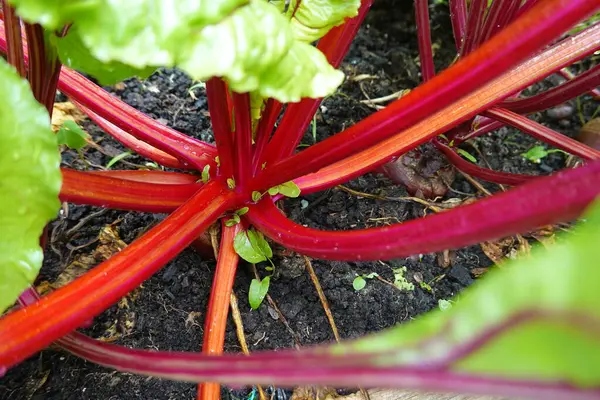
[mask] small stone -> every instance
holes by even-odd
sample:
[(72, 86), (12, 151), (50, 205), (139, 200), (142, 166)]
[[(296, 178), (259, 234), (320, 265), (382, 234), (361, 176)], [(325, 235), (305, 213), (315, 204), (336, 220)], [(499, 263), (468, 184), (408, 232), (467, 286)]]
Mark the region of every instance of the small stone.
[(279, 315), (275, 309), (270, 306), (267, 307), (268, 312), (272, 319), (277, 320), (279, 319)]
[(564, 104), (548, 109), (546, 112), (549, 118), (553, 119), (558, 120), (564, 119), (569, 117), (573, 114), (574, 110), (574, 109), (571, 105), (565, 104)]
[(449, 277), (464, 286), (469, 286), (473, 281), (469, 271), (466, 267), (458, 265), (454, 265), (450, 270), (448, 274)]
[(567, 128), (571, 126), (571, 124), (570, 120), (566, 119), (562, 119), (558, 121), (559, 126), (565, 128)]

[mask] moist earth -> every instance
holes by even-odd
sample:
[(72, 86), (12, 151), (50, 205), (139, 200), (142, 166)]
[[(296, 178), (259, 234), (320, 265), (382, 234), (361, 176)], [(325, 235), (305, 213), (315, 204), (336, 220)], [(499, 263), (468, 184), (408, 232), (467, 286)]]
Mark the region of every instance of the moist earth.
[[(477, 244), (444, 254), (428, 254), (382, 262), (338, 262), (311, 260), (342, 338), (351, 339), (405, 322), (438, 306), (438, 301), (452, 299), (493, 264)], [(200, 351), (203, 333), (203, 322), (215, 264), (188, 248), (131, 295), (96, 318), (92, 327), (84, 330), (89, 335), (136, 348), (161, 350)], [(325, 100), (316, 118), (316, 136), (310, 128), (300, 146), (310, 145), (352, 125), (374, 112), (374, 108), (360, 101), (386, 96), (419, 85), (419, 68), (415, 26), (410, 1), (377, 1), (372, 8), (342, 67), (348, 78), (338, 92)], [(0, 381), (0, 399), (195, 399), (196, 385), (112, 371), (82, 360), (51, 347), (39, 353), (9, 371)], [(240, 310), (250, 351), (271, 350), (333, 342), (334, 337), (314, 287), (305, 269), (303, 258), (280, 251), (274, 261), (277, 267), (269, 292), (288, 324), (283, 323), (280, 315), (265, 301), (258, 310), (252, 312), (246, 299), (253, 271), (242, 262), (233, 288), (239, 300)], [(309, 227), (337, 230), (382, 226), (417, 218), (432, 212), (419, 202), (397, 199), (409, 196), (405, 188), (374, 172), (344, 184), (346, 188), (388, 199), (363, 198), (340, 188), (285, 201), (283, 207), (290, 218)], [(103, 227), (112, 226), (121, 240), (129, 244), (166, 215), (109, 210), (69, 204), (50, 226), (50, 244), (47, 248), (42, 272), (37, 283), (54, 282), (68, 265), (86, 255), (102, 260), (98, 236)], [(144, 81), (132, 79), (108, 89), (131, 105), (179, 131), (208, 141), (212, 140), (204, 88), (189, 89), (195, 84), (181, 71), (163, 68)], [(504, 128), (480, 138), (463, 147), (476, 157), (480, 165), (507, 172), (544, 175), (565, 166), (566, 158), (563, 153), (552, 153), (538, 164), (526, 160), (520, 155), (538, 142), (512, 129)], [(82, 124), (99, 146), (85, 149), (85, 163), (72, 151), (63, 152), (63, 165), (79, 169), (97, 169), (125, 150), (120, 144), (105, 135), (90, 121)], [(439, 72), (453, 61), (453, 40), (446, 7), (437, 5), (431, 9), (436, 66)], [(570, 115), (559, 120), (546, 113), (537, 114), (533, 118), (572, 137), (598, 106), (587, 97), (583, 97)], [(365, 288), (359, 291), (353, 290), (353, 282), (357, 275), (376, 273), (387, 281), (394, 282), (394, 268), (406, 267), (405, 278), (414, 285), (414, 290), (401, 290), (378, 279), (368, 279)], [(463, 201), (483, 194), (459, 173), (443, 201)], [(231, 319), (227, 327), (225, 352), (241, 352)], [(240, 399), (249, 397), (250, 389), (223, 388), (223, 399)], [(147, 162), (132, 154), (114, 168), (136, 168)], [(558, 83), (551, 78), (524, 92), (531, 94)], [(287, 399), (291, 391), (275, 390), (276, 399)], [(498, 186), (484, 183), (484, 187), (491, 191), (499, 190)], [(266, 276), (265, 265), (258, 265), (259, 274)]]

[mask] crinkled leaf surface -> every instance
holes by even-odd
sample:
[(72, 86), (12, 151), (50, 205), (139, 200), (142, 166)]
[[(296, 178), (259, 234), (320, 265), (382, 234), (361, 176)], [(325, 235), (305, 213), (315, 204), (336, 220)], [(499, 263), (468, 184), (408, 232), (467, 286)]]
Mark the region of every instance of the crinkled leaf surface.
[[(123, 75), (125, 66), (139, 70), (160, 66), (179, 66), (197, 80), (205, 80), (214, 76), (224, 77), (233, 91), (242, 92), (257, 91), (263, 98), (272, 97), (283, 102), (295, 102), (304, 97), (322, 97), (334, 91), (343, 79), (343, 74), (330, 66), (321, 52), (308, 44), (295, 39), (290, 21), (274, 6), (263, 0), (188, 0), (174, 1), (152, 0), (115, 0), (75, 1), (63, 6), (64, 2), (57, 0), (11, 0), (18, 13), (27, 20), (40, 23), (50, 30), (58, 29), (68, 22), (73, 22), (73, 28), (64, 39), (56, 39), (62, 55), (77, 51), (68, 47), (83, 44), (92, 57), (78, 62), (77, 67), (92, 74), (98, 70), (93, 58), (109, 64), (115, 75)], [(81, 57), (84, 53), (81, 49), (77, 52)]]
[(292, 29), (295, 37), (300, 40), (307, 42), (312, 42), (324, 36), (332, 28), (343, 23), (346, 18), (357, 16), (360, 5), (360, 0), (291, 0), (286, 14), (291, 17)]
[(67, 35), (63, 38), (57, 38), (51, 35), (51, 40), (56, 47), (59, 57), (63, 64), (72, 69), (83, 71), (93, 76), (103, 85), (111, 85), (133, 76), (137, 76), (141, 79), (145, 79), (155, 71), (155, 67), (136, 68), (117, 61), (102, 63), (97, 60), (83, 43), (80, 36), (77, 31), (79, 27), (73, 27)]
[(600, 202), (596, 203), (583, 224), (562, 243), (547, 251), (537, 249), (533, 257), (525, 257), (486, 274), (484, 279), (466, 291), (449, 310), (435, 311), (411, 323), (350, 344), (334, 347), (334, 353), (357, 352), (374, 352), (372, 362), (381, 365), (426, 366), (430, 368), (447, 368), (456, 372), (515, 379), (569, 382), (580, 387), (600, 386), (600, 306), (600, 269), (597, 264), (600, 256)]
[(42, 263), (43, 254), (39, 244), (39, 238), (46, 223), (55, 216), (60, 206), (58, 198), (61, 182), (61, 176), (59, 168), (60, 158), (55, 137), (50, 127), (50, 120), (45, 108), (35, 101), (26, 81), (22, 80), (12, 68), (0, 59), (0, 92), (4, 100), (0, 105), (0, 313), (12, 304), (24, 289), (35, 280)]

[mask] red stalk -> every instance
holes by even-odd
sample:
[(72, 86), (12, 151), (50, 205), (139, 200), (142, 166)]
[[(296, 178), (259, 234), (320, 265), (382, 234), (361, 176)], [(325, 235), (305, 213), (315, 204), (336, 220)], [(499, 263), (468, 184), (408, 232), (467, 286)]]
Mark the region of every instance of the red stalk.
[(139, 154), (166, 167), (172, 168), (185, 169), (191, 168), (190, 166), (183, 163), (174, 157), (141, 140), (137, 139), (133, 136), (115, 125), (109, 122), (92, 111), (82, 106), (75, 101), (72, 102), (105, 132), (121, 143), (125, 146)]
[[(205, 317), (204, 334), (204, 339), (202, 349), (202, 353), (208, 355), (219, 355), (223, 353), (227, 317), (229, 312), (230, 299), (239, 258), (233, 247), (233, 243), (235, 236), (241, 231), (241, 224), (237, 224), (232, 227), (228, 227), (222, 224), (222, 234), (218, 258), (213, 280), (207, 312)], [(198, 399), (220, 399), (220, 385), (217, 383), (204, 383), (199, 385), (198, 395)]]
[[(88, 108), (115, 125), (134, 136), (147, 142), (155, 147), (168, 153), (175, 157), (191, 164), (200, 169), (207, 163), (213, 163), (216, 152), (213, 146), (185, 135), (158, 122), (106, 92), (76, 72), (66, 67), (62, 67), (58, 87), (64, 94)], [(7, 45), (4, 35), (4, 30), (0, 29), (0, 51), (6, 52)], [(24, 46), (24, 57), (26, 65), (28, 61), (27, 46)], [(4, 22), (0, 21), (0, 28), (3, 27)]]
[(174, 172), (147, 170), (107, 170), (105, 171), (89, 171), (84, 173), (88, 174), (116, 178), (139, 182), (172, 185), (198, 184), (197, 185), (198, 189), (202, 185), (197, 183), (199, 177), (195, 175)]
[(494, 0), (489, 8), (482, 31), (482, 33), (479, 44), (483, 43), (503, 29), (509, 22), (513, 20), (518, 10), (522, 0)]
[(539, 177), (534, 176), (501, 172), (481, 167), (463, 159), (455, 150), (438, 140), (434, 139), (434, 143), (438, 149), (442, 152), (455, 167), (464, 172), (470, 175), (493, 183), (509, 185), (519, 185), (537, 178)]
[[(438, 379), (421, 381), (413, 379), (411, 366), (387, 368), (374, 362), (381, 354), (375, 353), (358, 355), (354, 354), (347, 355), (339, 354), (334, 357), (316, 348), (295, 352), (289, 350), (275, 353), (265, 352), (245, 357), (237, 355), (228, 355), (220, 357), (209, 357), (196, 353), (166, 352), (132, 349), (95, 340), (76, 332), (71, 333), (58, 340), (57, 344), (73, 354), (93, 362), (117, 369), (141, 374), (158, 375), (173, 379), (201, 381), (216, 377), (224, 382), (250, 383), (247, 370), (263, 375), (258, 379), (263, 379), (267, 369), (276, 368), (280, 375), (269, 374), (270, 379), (274, 379), (276, 384), (282, 384), (281, 377), (288, 379), (287, 383), (298, 385), (300, 381), (312, 384), (341, 384), (340, 377), (356, 379), (360, 377), (365, 384), (374, 384), (372, 374), (395, 371), (395, 380), (409, 379), (408, 383), (419, 389), (428, 389), (445, 387), (444, 379), (438, 375), (439, 367), (448, 368), (471, 352), (504, 332), (521, 324), (537, 320), (549, 320), (556, 323), (565, 323), (595, 335), (590, 326), (595, 322), (559, 313), (540, 310), (526, 310), (511, 317), (501, 324), (490, 327), (469, 341), (444, 353), (437, 352), (439, 359), (429, 364), (429, 368), (417, 367), (426, 377), (430, 374)], [(487, 394), (491, 392), (504, 395), (523, 396), (526, 392), (544, 399), (547, 390), (553, 398), (582, 399), (593, 398), (597, 390), (583, 390), (560, 385), (547, 386), (540, 382), (506, 381), (498, 386), (486, 384), (486, 378), (474, 377), (474, 382), (464, 381), (465, 375), (451, 375), (445, 378), (453, 384), (460, 382), (457, 392), (474, 391), (473, 383), (485, 384), (487, 388), (481, 390)], [(31, 304), (39, 299), (35, 290), (29, 289), (22, 294), (19, 301), (22, 306)], [(445, 337), (427, 337), (420, 343), (415, 343), (410, 347), (430, 347)], [(320, 375), (314, 377), (306, 376), (316, 368)], [(288, 369), (293, 370), (294, 382), (290, 381)], [(232, 378), (232, 370), (246, 371), (241, 373)], [(383, 385), (391, 384), (386, 374)], [(356, 373), (355, 367), (360, 367), (360, 373)], [(395, 351), (400, 352), (404, 350), (402, 346)]]
[(253, 174), (257, 173), (261, 167), (259, 161), (265, 158), (264, 157), (265, 151), (272, 134), (277, 119), (283, 107), (283, 104), (273, 99), (268, 99), (258, 124), (256, 131), (256, 142), (253, 157)]
[(8, 63), (14, 66), (21, 77), (26, 78), (27, 76), (27, 72), (24, 61), (23, 43), (21, 33), (21, 20), (15, 13), (14, 8), (10, 6), (6, 0), (2, 0), (1, 3), (4, 14), (4, 30), (7, 43), (7, 59)]
[(233, 100), (235, 121), (234, 144), (235, 148), (233, 156), (236, 158), (233, 164), (235, 169), (234, 172), (236, 186), (240, 187), (244, 187), (251, 176), (252, 160), (252, 125), (250, 109), (249, 93), (244, 94), (233, 93)]
[(466, 29), (467, 11), (466, 0), (450, 0), (449, 2), (450, 14), (457, 53), (459, 52), (463, 45)]
[(163, 151), (180, 160), (184, 163), (188, 163), (200, 170), (207, 164), (214, 164), (214, 158), (216, 154), (213, 147), (207, 144), (176, 131), (161, 124), (139, 111), (123, 102), (92, 83), (79, 74), (64, 67), (59, 82), (59, 90), (78, 103), (137, 138), (146, 142), (152, 146)]
[(141, 284), (188, 245), (217, 218), (235, 202), (235, 195), (216, 180), (209, 183), (188, 201), (165, 219), (119, 253), (66, 286), (46, 296), (36, 303), (5, 316), (0, 321), (0, 366), (9, 367), (23, 360), (37, 351), (46, 347), (52, 342), (75, 329), (86, 321), (100, 313), (120, 298)]
[(391, 366), (370, 364), (365, 357), (339, 355), (334, 358), (326, 353), (315, 355), (318, 350), (311, 352), (305, 350), (300, 352), (283, 351), (275, 353), (269, 352), (247, 356), (233, 355), (210, 357), (195, 353), (161, 352), (131, 349), (94, 340), (76, 332), (58, 342), (61, 346), (75, 355), (118, 370), (171, 379), (198, 382), (214, 379), (224, 383), (239, 385), (255, 383), (275, 384), (279, 386), (316, 385), (329, 385), (350, 387), (362, 384), (380, 387), (400, 387), (428, 391), (445, 391), (492, 394), (503, 396), (561, 400), (596, 400), (600, 394), (597, 388), (584, 389), (564, 383), (549, 383), (544, 381), (499, 379), (429, 368), (409, 366)]
[(227, 91), (225, 83), (220, 78), (212, 78), (206, 82), (206, 90), (210, 115), (212, 123), (214, 136), (220, 163), (219, 171), (221, 176), (228, 178), (232, 178), (234, 174), (233, 138), (231, 128), (231, 121), (227, 98)]
[(497, 121), (492, 121), (494, 122), (487, 123), (481, 126), (474, 130), (466, 132), (465, 134), (460, 133), (452, 138), (457, 146), (458, 145), (466, 141), (485, 134), (491, 132), (504, 126), (505, 125)]
[(468, 12), (467, 23), (465, 37), (460, 53), (460, 57), (465, 57), (478, 47), (480, 41), (488, 0), (471, 0)]
[[(500, 107), (505, 108), (519, 114), (526, 114), (535, 112), (556, 106), (585, 93), (591, 89), (600, 85), (600, 65), (597, 65), (587, 71), (577, 76), (573, 79), (539, 94), (530, 97), (517, 99), (507, 99), (497, 105)], [(596, 44), (596, 50), (600, 48), (600, 44)], [(597, 29), (596, 23), (592, 28)]]
[(495, 119), (501, 122), (512, 126), (538, 139), (567, 152), (587, 160), (594, 160), (600, 158), (600, 151), (592, 148), (567, 136), (566, 136), (527, 118), (506, 109), (495, 107), (485, 111), (484, 115)]
[[(528, 322), (539, 320), (567, 324), (594, 335), (593, 326), (595, 322), (569, 315), (541, 310), (525, 310), (509, 318), (501, 324), (491, 326), (467, 342), (445, 352), (436, 351), (437, 358), (428, 364), (428, 368), (416, 365), (416, 371), (420, 371), (425, 378), (431, 374), (436, 380), (414, 381), (413, 365), (389, 368), (385, 362), (381, 366), (376, 362), (381, 353), (359, 354), (339, 354), (334, 357), (318, 347), (301, 351), (263, 352), (246, 357), (238, 355), (228, 355), (220, 357), (209, 357), (195, 353), (150, 351), (132, 349), (95, 340), (76, 332), (71, 333), (56, 341), (60, 346), (75, 355), (96, 363), (124, 371), (183, 380), (202, 381), (215, 377), (221, 381), (243, 384), (256, 381), (249, 379), (248, 372), (262, 374), (258, 379), (265, 379), (267, 374), (277, 384), (283, 384), (282, 377), (289, 386), (300, 382), (343, 385), (339, 379), (363, 379), (352, 384), (374, 384), (375, 373), (380, 378), (382, 372), (395, 373), (393, 384), (399, 384), (398, 380), (407, 379), (411, 387), (422, 389), (440, 388), (449, 383), (461, 382), (454, 390), (458, 392), (474, 391), (473, 382), (486, 385), (481, 390), (487, 394), (491, 392), (503, 395), (523, 396), (527, 393), (544, 399), (547, 393), (552, 393), (552, 398), (579, 399), (594, 398), (598, 390), (583, 390), (562, 385), (547, 386), (541, 382), (505, 381), (497, 386), (485, 384), (487, 378), (473, 377), (474, 382), (465, 381), (463, 374), (447, 376), (448, 382), (439, 385), (445, 379), (438, 375), (441, 366), (447, 369), (473, 351), (506, 331)], [(409, 347), (413, 350), (417, 348), (429, 348), (445, 338), (434, 336), (425, 338)], [(39, 299), (35, 290), (29, 289), (21, 295), (19, 301), (22, 306), (32, 304)], [(385, 375), (382, 385), (390, 385), (389, 375)], [(289, 368), (293, 371), (293, 381), (289, 380)], [(395, 351), (400, 353), (406, 349), (401, 346)], [(318, 369), (316, 378), (310, 374)], [(273, 374), (271, 368), (275, 369), (279, 374)], [(235, 370), (242, 372), (238, 374), (231, 374)], [(359, 374), (355, 367), (361, 368)]]
[(97, 173), (82, 172), (63, 168), (61, 169), (63, 180), (60, 196), (61, 201), (120, 209), (160, 213), (173, 211), (196, 193), (202, 185), (198, 184), (164, 184), (144, 182), (114, 177), (106, 173)]
[[(564, 68), (559, 71), (560, 75), (567, 80), (570, 81), (576, 78), (577, 76), (571, 72), (568, 68)], [(600, 100), (600, 90), (596, 87), (594, 87), (594, 88), (590, 90), (589, 94), (594, 97), (595, 100)]]
[(598, 178), (600, 174), (600, 161), (595, 161), (581, 168), (564, 171), (550, 177), (543, 177), (513, 189), (446, 212), (428, 216), (424, 218), (384, 227), (347, 231), (325, 231), (304, 227), (286, 218), (271, 202), (263, 201), (248, 214), (251, 223), (276, 242), (299, 253), (322, 259), (345, 260), (380, 260), (404, 257), (415, 254), (433, 252), (460, 247), (506, 236), (518, 232), (522, 233), (540, 226), (576, 218), (600, 193)]
[[(55, 94), (58, 75), (60, 72), (61, 65), (56, 55), (46, 51), (45, 41), (43, 28), (38, 24), (33, 24), (25, 23), (25, 30), (27, 38), (27, 46), (29, 53), (28, 77), (33, 94), (37, 101), (46, 107), (49, 115), (52, 115)], [(24, 54), (23, 61), (27, 60)]]
[[(267, 146), (264, 158), (260, 158), (258, 164), (262, 169), (262, 164), (270, 165), (292, 154), (300, 142), (310, 122), (323, 99), (303, 99), (299, 103), (289, 104), (282, 119), (271, 141)], [(339, 67), (359, 29), (362, 22), (372, 4), (372, 0), (362, 0), (358, 15), (340, 26), (333, 28), (319, 41), (317, 48), (322, 51), (330, 63), (335, 68)]]
[[(534, 42), (542, 39), (532, 29), (545, 25), (555, 35), (568, 24), (555, 31), (551, 29), (566, 22), (567, 16), (570, 22), (577, 20), (573, 14), (594, 9), (588, 1), (577, 2), (577, 7), (571, 8), (574, 2), (568, 2), (561, 11), (570, 11), (561, 18), (554, 19), (558, 14), (551, 8), (556, 0), (549, 0), (542, 3), (490, 40), (472, 54), (400, 99), (348, 129), (266, 169), (254, 182), (255, 191), (268, 188), (323, 168), (319, 173), (303, 179), (305, 188), (320, 189), (335, 182), (339, 183), (368, 171), (386, 162), (389, 158), (413, 147), (440, 133), (444, 132), (475, 115), (504, 97), (514, 93), (549, 74), (593, 52), (600, 38), (600, 26), (587, 30), (575, 40), (569, 38), (507, 72), (509, 64), (518, 62), (517, 55), (521, 56), (526, 49), (534, 49)], [(540, 23), (541, 15), (549, 17)], [(509, 55), (501, 54), (506, 47)], [(539, 34), (549, 34), (542, 28)], [(460, 101), (460, 107), (452, 106)], [(475, 84), (480, 79), (483, 85)], [(431, 110), (440, 110), (432, 115)], [(365, 148), (353, 157), (348, 157)], [(515, 45), (523, 40), (522, 45)]]
[(431, 42), (431, 37), (429, 15), (429, 0), (414, 0), (415, 14), (416, 19), (419, 54), (421, 67), (422, 81), (425, 82), (432, 78), (435, 74), (435, 70)]
[(520, 7), (518, 11), (516, 16), (517, 18), (521, 15), (526, 12), (537, 4), (538, 0), (525, 0), (523, 4)]

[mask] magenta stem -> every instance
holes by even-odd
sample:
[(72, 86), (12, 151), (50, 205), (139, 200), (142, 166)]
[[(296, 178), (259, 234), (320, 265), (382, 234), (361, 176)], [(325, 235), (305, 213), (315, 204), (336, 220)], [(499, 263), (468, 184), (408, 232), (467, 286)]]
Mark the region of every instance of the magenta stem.
[(460, 57), (465, 57), (479, 46), (483, 27), (485, 14), (487, 7), (487, 0), (471, 0), (471, 2), (468, 10), (467, 23), (464, 42), (460, 52)]
[(206, 90), (208, 101), (208, 105), (218, 154), (220, 162), (219, 173), (227, 179), (234, 177), (234, 156), (233, 139), (231, 123), (231, 118), (227, 101), (227, 89), (224, 81), (218, 78), (211, 78), (206, 83)]
[(421, 65), (422, 81), (425, 82), (431, 79), (435, 74), (435, 68), (433, 58), (430, 27), (429, 14), (429, 0), (414, 0), (415, 12), (420, 63)]
[(436, 146), (456, 168), (472, 176), (489, 182), (514, 186), (528, 182), (539, 177), (534, 176), (494, 171), (490, 169), (481, 167), (462, 158), (453, 148), (438, 140), (434, 139), (433, 141)]
[[(536, 112), (556, 106), (583, 94), (600, 85), (600, 65), (596, 65), (587, 71), (577, 76), (573, 79), (539, 94), (530, 97), (517, 99), (508, 99), (498, 104), (499, 107), (505, 108), (520, 114), (526, 114)], [(600, 44), (595, 48), (600, 50)]]
[[(541, 3), (486, 43), (475, 52), (436, 76), (407, 95), (361, 121), (355, 125), (293, 156), (267, 167), (254, 181), (252, 190), (262, 190), (316, 171), (370, 147), (427, 118), (433, 110), (438, 110), (452, 104), (521, 63), (534, 51), (551, 41), (558, 35), (597, 7), (597, 3), (591, 0), (564, 1), (560, 0), (549, 0)], [(584, 46), (587, 37), (592, 38), (598, 31), (590, 30), (580, 37), (579, 43), (570, 39), (557, 45), (552, 51), (557, 52), (562, 47), (577, 43), (580, 51), (570, 52), (572, 59), (562, 60), (552, 65), (562, 69), (564, 63), (585, 55), (592, 45)], [(478, 100), (481, 104), (474, 114), (503, 97), (487, 97)], [(411, 138), (414, 145), (425, 142), (433, 133)], [(447, 128), (451, 128), (471, 115), (449, 122)], [(545, 58), (535, 58), (530, 63), (541, 63)], [(550, 68), (541, 68), (544, 73), (553, 73)], [(524, 86), (531, 82), (522, 81)], [(514, 87), (517, 92), (522, 87)]]
[(252, 124), (250, 110), (250, 102), (248, 93), (243, 94), (233, 93), (233, 110), (235, 118), (234, 147), (234, 154), (235, 160), (233, 163), (235, 169), (234, 172), (236, 186), (240, 187), (244, 187), (251, 176), (252, 172)]
[(27, 76), (27, 70), (25, 66), (24, 57), (23, 45), (21, 33), (21, 20), (15, 13), (14, 8), (9, 5), (7, 0), (1, 0), (2, 9), (4, 16), (4, 29), (7, 45), (7, 60), (10, 65), (13, 65), (21, 77), (26, 78)]
[(463, 46), (466, 31), (467, 9), (466, 0), (450, 0), (449, 2), (450, 14), (452, 26), (456, 49), (458, 54)]
[(564, 171), (552, 176), (539, 178), (505, 192), (441, 213), (428, 216), (424, 218), (384, 227), (347, 231), (327, 231), (304, 227), (288, 219), (269, 201), (263, 201), (249, 212), (248, 217), (253, 225), (274, 241), (296, 252), (321, 259), (344, 260), (385, 260), (461, 247), (517, 233), (522, 233), (543, 225), (575, 219), (600, 193), (598, 178), (600, 174), (600, 161), (594, 161), (583, 167)]
[(496, 107), (485, 111), (484, 115), (497, 120), (501, 122), (512, 126), (542, 141), (586, 160), (595, 160), (600, 158), (600, 151), (592, 148), (567, 136), (566, 136), (525, 117), (505, 109)]
[[(292, 154), (300, 142), (309, 124), (321, 103), (322, 99), (304, 99), (297, 103), (288, 105), (281, 122), (266, 149), (263, 158), (259, 159), (259, 165), (272, 165), (278, 161)], [(319, 41), (317, 48), (323, 52), (332, 66), (338, 68), (346, 54), (372, 4), (372, 0), (362, 0), (357, 16), (347, 21), (342, 25), (334, 28), (330, 31)]]

